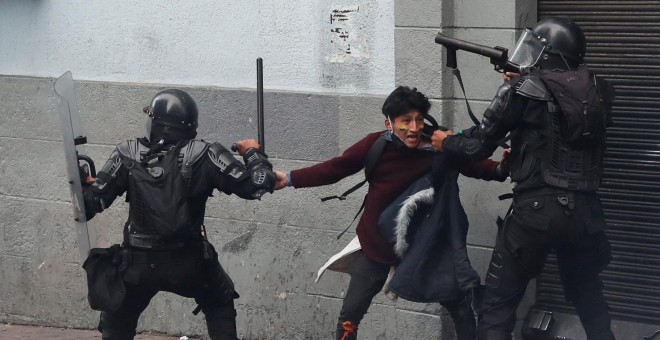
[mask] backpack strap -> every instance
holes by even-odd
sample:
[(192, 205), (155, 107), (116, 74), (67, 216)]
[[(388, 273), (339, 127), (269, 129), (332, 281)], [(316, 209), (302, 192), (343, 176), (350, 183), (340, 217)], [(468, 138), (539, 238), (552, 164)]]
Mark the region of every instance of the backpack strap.
[(373, 178), (373, 172), (382, 154), (387, 143), (387, 141), (384, 136), (381, 135), (372, 145), (366, 155), (364, 163), (365, 165), (364, 169), (365, 175), (365, 180), (370, 182)]
[[(321, 198), (321, 201), (324, 202), (333, 199), (345, 200), (347, 196), (362, 187), (366, 182), (370, 182), (373, 178), (373, 172), (388, 142), (382, 134), (368, 150), (364, 160), (364, 165), (365, 179), (355, 185), (339, 196), (332, 196)], [(363, 210), (366, 202), (367, 195), (365, 195), (359, 209), (350, 224), (341, 232), (337, 235), (337, 239), (341, 238), (346, 231), (348, 231)]]
[[(360, 214), (363, 210), (366, 202), (367, 196), (368, 195), (365, 195), (362, 202), (361, 206), (351, 222), (342, 232), (337, 235), (337, 240), (341, 238), (345, 232), (347, 232)], [(365, 181), (361, 182), (364, 183), (364, 182)]]
[(339, 196), (335, 195), (322, 198), (321, 197), (321, 201), (324, 202), (333, 199), (345, 200), (347, 196), (360, 188), (367, 182), (371, 181), (373, 173), (373, 171), (381, 156), (387, 143), (387, 141), (384, 136), (380, 136), (372, 145), (368, 151), (365, 157), (364, 161), (364, 165), (365, 179), (352, 187)]

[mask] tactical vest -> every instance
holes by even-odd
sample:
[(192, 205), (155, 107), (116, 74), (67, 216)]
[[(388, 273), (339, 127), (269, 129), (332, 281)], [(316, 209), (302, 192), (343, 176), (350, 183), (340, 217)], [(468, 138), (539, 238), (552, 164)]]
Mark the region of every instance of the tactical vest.
[(129, 141), (131, 146), (136, 146), (128, 152), (120, 152), (123, 164), (128, 170), (128, 187), (129, 216), (125, 232), (129, 235), (135, 234), (146, 236), (151, 236), (155, 239), (164, 240), (179, 238), (183, 235), (198, 235), (201, 223), (196, 216), (191, 216), (189, 195), (192, 167), (208, 147), (208, 143), (197, 141), (185, 141), (175, 146), (170, 146), (156, 155), (150, 160), (144, 157), (146, 153), (144, 148), (138, 141)]
[(569, 132), (561, 130), (566, 128), (566, 124), (562, 124), (564, 117), (555, 95), (549, 95), (543, 116), (543, 127), (539, 129), (528, 126), (518, 128), (512, 134), (512, 143), (514, 147), (511, 177), (514, 182), (522, 182), (526, 180), (536, 171), (540, 171), (540, 176), (547, 185), (558, 188), (579, 191), (594, 191), (598, 189), (601, 181), (603, 169), (603, 159), (605, 147), (605, 127), (599, 130), (598, 134), (589, 145), (578, 146), (568, 142), (566, 136)]

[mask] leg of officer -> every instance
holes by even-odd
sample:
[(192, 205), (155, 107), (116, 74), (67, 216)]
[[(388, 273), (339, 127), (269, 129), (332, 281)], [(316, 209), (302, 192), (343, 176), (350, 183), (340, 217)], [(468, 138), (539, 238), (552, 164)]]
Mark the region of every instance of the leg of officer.
[(212, 340), (237, 340), (236, 319), (237, 314), (234, 305), (234, 301), (232, 297), (230, 300), (220, 304), (207, 305), (202, 307), (203, 312), (204, 312), (209, 335)]
[[(522, 208), (518, 214), (515, 207), (513, 214), (507, 217), (497, 239), (485, 281), (485, 286), (481, 300), (478, 330), (478, 340), (509, 340), (515, 325), (517, 308), (524, 295), (529, 280), (539, 274), (552, 245), (552, 237), (548, 232), (549, 222), (548, 218), (538, 213), (526, 212)], [(524, 222), (525, 220), (532, 221), (546, 221), (539, 225), (531, 226)]]
[(579, 246), (569, 243), (561, 244), (557, 248), (558, 261), (566, 298), (573, 303), (589, 340), (615, 340), (610, 327), (611, 321), (608, 310), (608, 306), (602, 291), (602, 283), (599, 277), (599, 273), (609, 263), (609, 245), (605, 233), (601, 231), (581, 241)]
[[(232, 281), (217, 260), (209, 265), (210, 267), (204, 286), (194, 299), (202, 309), (206, 320), (209, 335), (212, 340), (237, 340), (236, 319), (236, 312), (233, 300), (239, 297), (234, 288)], [(203, 274), (200, 270), (199, 274)], [(199, 278), (203, 281), (205, 279)]]
[(118, 310), (111, 312), (102, 312), (100, 319), (99, 329), (102, 333), (102, 340), (128, 340), (133, 339), (136, 333), (136, 329), (140, 314), (144, 311), (153, 297), (158, 291), (146, 288), (126, 282), (126, 297)]
[(442, 302), (441, 305), (447, 309), (452, 319), (455, 329), (457, 340), (474, 340), (476, 337), (476, 319), (470, 302), (467, 298), (454, 301), (446, 302)]

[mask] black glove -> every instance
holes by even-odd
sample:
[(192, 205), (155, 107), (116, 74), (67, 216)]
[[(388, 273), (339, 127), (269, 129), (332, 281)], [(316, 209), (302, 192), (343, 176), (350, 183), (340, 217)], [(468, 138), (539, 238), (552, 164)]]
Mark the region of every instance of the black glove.
[(79, 174), (82, 187), (83, 186), (90, 186), (91, 184), (92, 183), (88, 183), (88, 178), (92, 177), (91, 176), (89, 166), (88, 164), (82, 164), (84, 165), (79, 165)]

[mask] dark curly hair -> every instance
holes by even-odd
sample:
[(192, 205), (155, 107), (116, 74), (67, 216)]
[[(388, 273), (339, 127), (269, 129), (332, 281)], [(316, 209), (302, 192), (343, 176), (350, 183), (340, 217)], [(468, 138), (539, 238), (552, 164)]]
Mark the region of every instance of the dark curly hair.
[(398, 86), (386, 99), (382, 108), (382, 113), (387, 117), (392, 119), (398, 116), (406, 114), (412, 110), (417, 110), (422, 115), (427, 116), (431, 106), (431, 104), (427, 97), (416, 89), (405, 86)]

